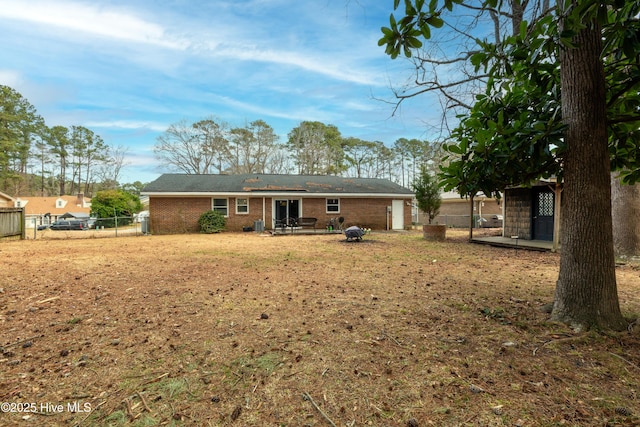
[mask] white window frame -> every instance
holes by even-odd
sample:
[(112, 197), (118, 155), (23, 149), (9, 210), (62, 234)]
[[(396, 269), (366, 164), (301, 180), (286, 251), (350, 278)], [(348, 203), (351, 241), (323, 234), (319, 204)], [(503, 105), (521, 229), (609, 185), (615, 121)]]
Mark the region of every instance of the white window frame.
[[(236, 214), (241, 215), (245, 215), (249, 214), (249, 198), (247, 197), (238, 197), (234, 200), (236, 201), (235, 206), (236, 204)], [(239, 208), (242, 207), (246, 207), (246, 211), (240, 211)], [(240, 204), (239, 201), (242, 200), (246, 201), (246, 203)]]
[(223, 208), (220, 204), (218, 207), (215, 203), (216, 200), (224, 200), (225, 202), (224, 208), (225, 212), (223, 215), (225, 217), (229, 217), (229, 202), (228, 198), (212, 198), (211, 205), (212, 203), (212, 210), (223, 213), (219, 211)]
[[(326, 213), (331, 214), (336, 214), (340, 213), (340, 198), (328, 198), (327, 197), (325, 206), (326, 212)], [(330, 210), (328, 207), (333, 206), (337, 207), (337, 210)], [(329, 201), (334, 201), (337, 203), (331, 203), (330, 205)]]

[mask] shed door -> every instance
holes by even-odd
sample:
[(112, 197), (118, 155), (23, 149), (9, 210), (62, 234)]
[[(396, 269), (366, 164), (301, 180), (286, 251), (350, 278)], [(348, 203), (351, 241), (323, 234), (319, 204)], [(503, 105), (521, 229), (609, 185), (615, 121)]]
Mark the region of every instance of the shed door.
[(548, 189), (541, 189), (533, 192), (533, 203), (532, 238), (535, 240), (553, 241), (554, 222), (554, 192)]
[(392, 200), (392, 230), (404, 230), (404, 200)]

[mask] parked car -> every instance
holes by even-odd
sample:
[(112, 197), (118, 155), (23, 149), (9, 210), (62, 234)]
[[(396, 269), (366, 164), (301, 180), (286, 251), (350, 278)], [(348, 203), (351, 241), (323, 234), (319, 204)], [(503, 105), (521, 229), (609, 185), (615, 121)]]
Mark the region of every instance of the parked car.
[(85, 221), (77, 220), (59, 220), (51, 224), (50, 229), (53, 230), (83, 230), (88, 229), (87, 223)]
[(498, 228), (502, 227), (503, 223), (503, 215), (491, 215), (487, 217), (489, 218), (480, 217), (478, 220), (478, 226), (482, 228)]
[(39, 225), (37, 226), (37, 230), (41, 231), (44, 230), (48, 229), (50, 226), (50, 224), (42, 224), (44, 225)]

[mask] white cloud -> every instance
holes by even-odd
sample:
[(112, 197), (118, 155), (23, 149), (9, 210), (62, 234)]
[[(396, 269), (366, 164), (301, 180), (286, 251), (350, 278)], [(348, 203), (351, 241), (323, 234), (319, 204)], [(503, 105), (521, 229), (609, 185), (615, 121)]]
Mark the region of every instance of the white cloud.
[(0, 18), (5, 18), (39, 24), (47, 25), (109, 38), (130, 42), (155, 45), (173, 49), (185, 49), (189, 44), (184, 40), (169, 36), (163, 27), (155, 23), (149, 22), (123, 10), (107, 9), (96, 5), (65, 1), (38, 1), (4, 0), (0, 9)]
[(222, 47), (213, 51), (212, 53), (223, 56), (245, 61), (254, 61), (286, 65), (295, 67), (330, 77), (337, 80), (350, 82), (365, 85), (379, 85), (379, 80), (376, 74), (361, 71), (341, 58), (331, 57), (316, 54), (312, 57), (307, 54), (300, 54), (296, 52), (284, 51), (279, 51), (268, 49), (261, 49), (253, 47), (241, 47)]
[(168, 128), (168, 124), (139, 121), (114, 120), (116, 121), (89, 121), (84, 123), (84, 126), (91, 128), (123, 129), (144, 130), (149, 130), (157, 132), (164, 132)]
[(14, 70), (6, 70), (0, 69), (0, 84), (14, 88), (18, 87), (22, 81), (22, 77), (20, 73)]
[[(27, 2), (20, 0), (4, 0), (0, 9), (0, 19), (7, 19), (66, 30), (67, 34), (57, 31), (56, 36), (65, 38), (74, 43), (83, 43), (84, 39), (73, 33), (81, 33), (114, 41), (132, 43), (141, 47), (152, 46), (190, 54), (194, 60), (198, 57), (223, 58), (243, 62), (258, 62), (287, 66), (311, 72), (341, 81), (363, 85), (380, 86), (377, 72), (368, 70), (358, 64), (352, 53), (341, 54), (336, 50), (324, 52), (305, 46), (304, 51), (300, 51), (299, 41), (295, 36), (292, 42), (284, 30), (282, 35), (272, 34), (270, 39), (261, 38), (269, 29), (261, 22), (256, 22), (253, 29), (235, 27), (232, 20), (225, 21), (224, 15), (215, 16), (208, 26), (198, 19), (184, 15), (156, 17), (171, 23), (166, 25), (142, 18), (142, 12), (136, 12), (132, 9), (66, 0), (58, 1), (35, 0)], [(168, 61), (164, 54), (157, 57), (149, 53), (135, 55), (135, 48), (134, 55), (127, 60), (137, 62), (142, 58), (162, 63), (165, 69), (170, 63), (177, 64), (182, 60)], [(104, 45), (105, 51), (117, 52), (122, 47)], [(133, 45), (120, 52), (132, 52)]]

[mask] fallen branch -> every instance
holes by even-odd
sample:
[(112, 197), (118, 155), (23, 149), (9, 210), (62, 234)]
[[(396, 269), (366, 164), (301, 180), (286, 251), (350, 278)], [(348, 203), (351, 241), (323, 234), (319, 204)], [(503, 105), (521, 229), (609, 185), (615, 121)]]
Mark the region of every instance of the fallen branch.
[(316, 403), (310, 395), (306, 392), (303, 393), (303, 398), (306, 400), (310, 401), (311, 403), (314, 407), (325, 419), (332, 427), (336, 427), (335, 423), (328, 417)]
[(252, 329), (249, 330), (257, 336), (261, 338), (267, 338), (268, 333), (272, 330), (272, 329), (271, 325), (265, 332), (263, 335), (260, 334), (256, 332)]
[(21, 344), (30, 341), (34, 340), (34, 339), (42, 337), (42, 335), (37, 335), (39, 336), (35, 336), (27, 338), (1, 346), (0, 347), (0, 353), (4, 352), (4, 349)]
[(121, 402), (125, 403), (125, 407), (127, 411), (127, 413), (131, 420), (134, 420), (133, 411), (131, 405), (131, 404), (128, 398), (126, 398)]
[(557, 338), (549, 340), (543, 343), (540, 347), (536, 347), (533, 351), (533, 356), (535, 356), (538, 350), (550, 344), (555, 343), (560, 343), (577, 340), (582, 338), (584, 337), (579, 335), (577, 336), (573, 336)]
[(623, 357), (611, 352), (608, 353), (615, 357), (616, 357), (625, 362), (631, 366), (635, 368), (640, 370), (640, 367), (631, 362)]
[(148, 406), (146, 401), (143, 396), (141, 392), (140, 392), (135, 393), (139, 396), (143, 405), (145, 410), (150, 413), (152, 412), (150, 408)]
[(169, 373), (167, 372), (157, 377), (142, 384), (143, 385), (147, 385), (156, 382), (169, 375)]
[(60, 296), (54, 296), (56, 297), (51, 297), (43, 300), (37, 301), (37, 304), (41, 304), (47, 302), (54, 301), (60, 298)]
[(382, 331), (382, 336), (391, 340), (398, 346), (402, 348), (406, 348), (408, 347), (402, 344), (394, 337), (386, 333), (386, 331)]

